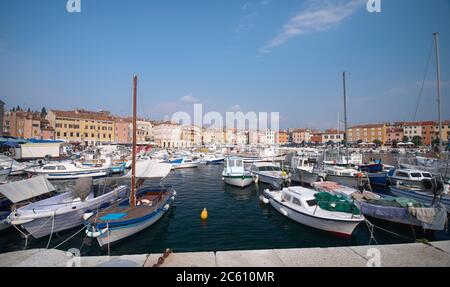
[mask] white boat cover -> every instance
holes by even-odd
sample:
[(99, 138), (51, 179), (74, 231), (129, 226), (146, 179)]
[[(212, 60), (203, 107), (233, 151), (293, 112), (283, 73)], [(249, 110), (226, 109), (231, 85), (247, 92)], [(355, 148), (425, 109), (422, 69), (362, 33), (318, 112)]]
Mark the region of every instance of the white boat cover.
[(10, 200), (11, 202), (15, 203), (27, 200), (56, 190), (54, 186), (47, 180), (43, 176), (40, 176), (29, 179), (20, 181), (12, 182), (6, 184), (0, 185), (0, 193)]
[[(161, 179), (166, 177), (170, 172), (172, 168), (172, 165), (168, 163), (161, 163), (155, 160), (145, 160), (141, 161), (137, 161), (136, 164), (136, 178), (147, 179), (161, 178)], [(127, 175), (123, 176), (126, 178), (131, 178), (131, 170)]]

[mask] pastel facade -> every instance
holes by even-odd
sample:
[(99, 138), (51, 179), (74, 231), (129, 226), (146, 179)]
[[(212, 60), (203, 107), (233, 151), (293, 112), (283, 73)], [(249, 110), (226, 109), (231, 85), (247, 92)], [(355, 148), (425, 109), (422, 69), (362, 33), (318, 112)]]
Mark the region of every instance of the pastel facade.
[(81, 143), (85, 145), (93, 145), (110, 144), (115, 142), (115, 123), (114, 119), (109, 112), (104, 111), (96, 112), (82, 110), (66, 111), (50, 110), (46, 117), (50, 123), (55, 129), (55, 136), (57, 140), (63, 140), (69, 142)]

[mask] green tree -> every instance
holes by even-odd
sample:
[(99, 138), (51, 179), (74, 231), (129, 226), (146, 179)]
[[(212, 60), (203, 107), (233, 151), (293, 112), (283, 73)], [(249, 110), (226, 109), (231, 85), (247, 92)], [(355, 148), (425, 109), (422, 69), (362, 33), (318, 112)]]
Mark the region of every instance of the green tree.
[(44, 107), (43, 107), (40, 114), (41, 118), (45, 118), (47, 114), (46, 108)]
[(408, 143), (409, 141), (409, 137), (408, 136), (404, 136), (403, 139), (403, 143)]
[(412, 140), (412, 141), (416, 147), (417, 147), (421, 146), (423, 141), (421, 136), (414, 136)]
[(434, 140), (433, 138), (431, 145), (434, 146), (438, 146), (440, 143), (440, 139), (439, 138), (435, 138)]

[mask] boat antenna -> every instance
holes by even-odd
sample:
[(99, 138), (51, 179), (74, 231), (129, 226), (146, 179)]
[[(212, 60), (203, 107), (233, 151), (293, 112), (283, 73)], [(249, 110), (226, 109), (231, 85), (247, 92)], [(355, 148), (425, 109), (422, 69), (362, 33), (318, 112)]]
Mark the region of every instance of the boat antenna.
[(435, 48), (436, 56), (436, 67), (437, 87), (437, 92), (438, 112), (438, 120), (439, 128), (438, 126), (439, 136), (439, 152), (441, 152), (441, 149), (443, 145), (442, 135), (442, 131), (441, 104), (441, 97), (440, 76), (440, 61), (439, 40), (439, 32), (435, 32), (434, 34), (433, 32)]
[(131, 189), (129, 201), (130, 201), (130, 207), (133, 208), (136, 206), (136, 191), (135, 193), (136, 185), (136, 147), (137, 123), (136, 125), (137, 119), (136, 121), (137, 113), (136, 109), (137, 95), (137, 83), (138, 79), (137, 75), (134, 75), (133, 80), (133, 117), (132, 121), (133, 129), (133, 133), (132, 160), (132, 166), (131, 185)]

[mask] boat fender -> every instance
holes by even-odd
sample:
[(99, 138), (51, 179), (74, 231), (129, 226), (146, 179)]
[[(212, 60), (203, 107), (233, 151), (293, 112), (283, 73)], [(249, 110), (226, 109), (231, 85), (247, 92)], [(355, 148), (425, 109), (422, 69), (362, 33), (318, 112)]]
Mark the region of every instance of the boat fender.
[(177, 192), (175, 191), (173, 191), (173, 195), (176, 196), (177, 194)]
[(86, 235), (91, 238), (95, 238), (99, 237), (104, 234), (108, 231), (108, 228), (105, 228), (105, 229), (98, 231), (96, 231), (86, 230)]
[(286, 209), (280, 208), (280, 211), (284, 216), (289, 217), (289, 213), (285, 210)]
[(85, 213), (83, 214), (83, 218), (85, 221), (92, 217), (94, 214), (93, 212), (88, 212), (90, 213)]
[(146, 199), (141, 199), (143, 200), (139, 200), (137, 203), (138, 206), (143, 205), (151, 206), (152, 204), (152, 202), (151, 201)]
[(175, 196), (172, 196), (171, 199), (171, 201), (174, 201), (175, 200)]
[(164, 208), (166, 211), (170, 208), (170, 204), (166, 204), (164, 207)]
[(269, 204), (270, 201), (268, 201), (270, 200), (264, 197), (263, 200), (264, 205), (265, 204)]

